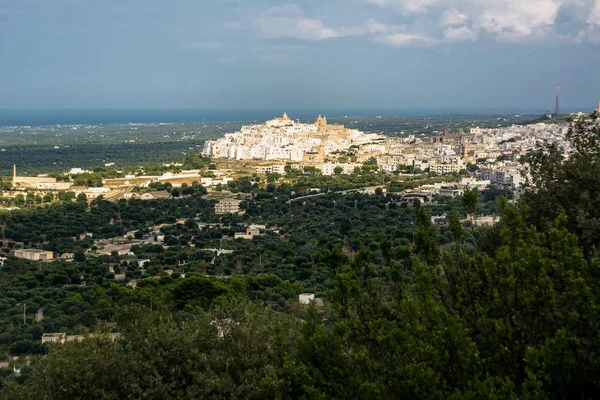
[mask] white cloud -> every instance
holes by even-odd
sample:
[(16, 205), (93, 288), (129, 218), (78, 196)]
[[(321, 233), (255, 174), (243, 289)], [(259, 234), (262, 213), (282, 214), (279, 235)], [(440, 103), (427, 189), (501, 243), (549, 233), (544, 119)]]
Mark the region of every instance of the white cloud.
[(502, 41), (525, 42), (552, 37), (557, 40), (576, 42), (597, 42), (596, 27), (600, 26), (600, 0), (360, 0), (373, 6), (367, 8), (372, 14), (366, 13), (364, 23), (346, 24), (337, 14), (329, 12), (323, 20), (316, 14), (311, 14), (295, 4), (287, 4), (273, 7), (262, 13), (252, 17), (254, 25), (266, 38), (292, 38), (317, 41), (352, 36), (367, 36), (378, 42), (396, 46), (404, 46), (414, 44), (437, 44), (476, 40), (483, 32)]
[(347, 36), (346, 32), (325, 26), (321, 20), (307, 17), (297, 5), (293, 4), (278, 6), (272, 8), (264, 14), (255, 19), (255, 26), (264, 34), (269, 37), (289, 37), (308, 40), (321, 40)]
[[(600, 25), (600, 0), (362, 0), (367, 3), (399, 12), (404, 17), (414, 17), (414, 22), (420, 27), (426, 26), (426, 32), (433, 37), (441, 35), (448, 36), (456, 35), (471, 38), (482, 30), (501, 40), (518, 41), (539, 40), (548, 36), (577, 38), (579, 31), (590, 31), (591, 27)], [(440, 29), (448, 26), (465, 27), (465, 29), (455, 30)], [(560, 15), (562, 30), (555, 29)], [(570, 32), (564, 32), (565, 26), (569, 26)], [(589, 38), (593, 35), (585, 33), (584, 37)]]
[(423, 44), (427, 45), (434, 44), (435, 40), (427, 36), (417, 34), (403, 33), (397, 33), (395, 34), (388, 35), (377, 38), (377, 41), (396, 47), (400, 47), (419, 44), (423, 45)]
[(474, 31), (465, 26), (456, 28), (450, 27), (444, 32), (444, 36), (447, 42), (470, 41), (476, 40), (477, 36), (477, 32)]
[(401, 32), (406, 30), (406, 25), (391, 25), (379, 22), (371, 18), (366, 22), (366, 32), (371, 34), (394, 33)]
[(405, 14), (419, 14), (428, 12), (430, 8), (443, 2), (445, 0), (367, 0), (368, 3), (376, 5), (383, 8), (388, 7), (395, 8), (401, 10)]
[(483, 12), (474, 18), (474, 23), (488, 32), (498, 35), (500, 38), (514, 40), (524, 38), (531, 36), (544, 36), (544, 29), (554, 25), (556, 20), (560, 6), (559, 0), (494, 0), (492, 1), (487, 1), (487, 6)]
[(444, 26), (461, 25), (467, 22), (468, 18), (469, 19), (467, 15), (455, 9), (445, 10), (442, 14), (440, 20), (440, 26)]
[(600, 0), (596, 0), (594, 4), (591, 6), (591, 10), (587, 23), (591, 25), (600, 25)]

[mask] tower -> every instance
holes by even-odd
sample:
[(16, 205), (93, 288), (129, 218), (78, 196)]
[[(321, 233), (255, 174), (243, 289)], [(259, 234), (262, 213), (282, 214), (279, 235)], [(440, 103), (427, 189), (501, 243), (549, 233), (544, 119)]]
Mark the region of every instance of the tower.
[(556, 99), (555, 112), (555, 116), (558, 116), (559, 114), (559, 87), (557, 84), (556, 89)]
[(13, 177), (16, 178), (17, 176), (17, 168), (15, 163), (13, 166)]

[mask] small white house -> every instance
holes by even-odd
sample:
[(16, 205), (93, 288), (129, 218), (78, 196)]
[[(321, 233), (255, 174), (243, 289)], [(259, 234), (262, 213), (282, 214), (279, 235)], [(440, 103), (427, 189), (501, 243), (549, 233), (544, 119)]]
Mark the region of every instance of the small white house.
[(311, 293), (304, 293), (299, 295), (299, 303), (302, 304), (306, 305), (310, 304), (310, 303), (313, 299), (314, 301), (315, 295)]

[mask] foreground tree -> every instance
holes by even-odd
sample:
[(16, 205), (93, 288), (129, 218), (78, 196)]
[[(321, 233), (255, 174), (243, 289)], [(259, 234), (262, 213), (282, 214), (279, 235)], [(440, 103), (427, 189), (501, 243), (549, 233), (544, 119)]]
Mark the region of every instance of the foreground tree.
[(536, 225), (539, 229), (543, 229), (563, 212), (567, 217), (567, 226), (570, 231), (577, 234), (587, 254), (593, 251), (597, 246), (600, 235), (600, 120), (597, 112), (588, 117), (578, 117), (572, 122), (567, 134), (568, 148), (564, 150), (553, 143), (543, 145), (527, 156), (529, 177), (527, 192), (523, 197), (522, 203), (529, 213), (528, 219)]
[[(116, 341), (109, 340), (108, 336), (92, 337), (77, 343), (68, 343), (55, 346), (48, 357), (35, 366), (32, 374), (22, 386), (12, 381), (0, 391), (0, 399), (153, 399), (181, 399), (222, 398), (256, 399), (275, 398), (279, 390), (277, 383), (277, 352), (289, 347), (294, 336), (293, 321), (282, 315), (244, 303), (231, 303), (177, 324), (168, 311), (152, 311), (138, 307), (132, 307), (121, 314), (119, 320), (122, 336)], [(274, 342), (275, 338), (284, 336), (288, 341)]]

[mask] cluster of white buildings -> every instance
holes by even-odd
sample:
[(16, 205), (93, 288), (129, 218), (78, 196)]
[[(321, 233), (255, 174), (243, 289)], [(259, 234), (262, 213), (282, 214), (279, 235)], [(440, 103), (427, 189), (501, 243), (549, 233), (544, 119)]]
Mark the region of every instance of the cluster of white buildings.
[(373, 142), (386, 140), (384, 136), (377, 134), (368, 134), (352, 129), (347, 129), (342, 125), (328, 124), (326, 119), (320, 116), (314, 124), (299, 123), (291, 119), (285, 114), (280, 118), (276, 118), (259, 125), (243, 126), (239, 132), (225, 134), (224, 138), (206, 142), (202, 154), (215, 158), (223, 158), (241, 160), (251, 159), (270, 160), (287, 160), (292, 162), (315, 161), (324, 161), (324, 157), (339, 151), (345, 151), (351, 147)]
[(390, 138), (378, 148), (360, 146), (357, 153), (359, 162), (374, 156), (381, 170), (388, 172), (406, 171), (407, 167), (412, 170), (428, 171), (440, 175), (466, 170), (469, 163), (476, 167), (475, 177), (482, 181), (487, 181), (494, 185), (516, 190), (522, 185), (524, 178), (522, 174), (523, 166), (519, 160), (537, 147), (538, 143), (547, 142), (555, 143), (566, 152), (571, 151), (565, 136), (569, 128), (566, 124), (539, 124), (488, 129), (472, 128), (467, 132), (460, 130), (456, 133), (440, 132), (434, 138), (426, 137)]
[[(322, 175), (332, 175), (336, 173), (351, 174), (359, 167), (375, 159), (380, 171), (391, 173), (396, 172), (427, 171), (439, 175), (455, 173), (465, 170), (469, 164), (476, 166), (474, 175), (478, 180), (515, 190), (523, 184), (522, 166), (518, 161), (542, 142), (554, 142), (569, 152), (566, 134), (569, 127), (565, 124), (537, 124), (488, 129), (476, 127), (452, 133), (447, 130), (439, 133), (434, 137), (385, 137), (346, 129), (340, 125), (329, 125), (322, 116), (313, 124), (299, 124), (285, 116), (261, 124), (244, 127), (240, 132), (228, 134), (222, 139), (206, 142), (204, 154), (218, 158), (276, 160), (281, 163), (256, 167), (256, 173), (285, 173), (286, 164), (295, 169), (309, 165), (319, 169)], [(338, 152), (349, 151), (353, 154), (352, 162), (336, 163)]]

